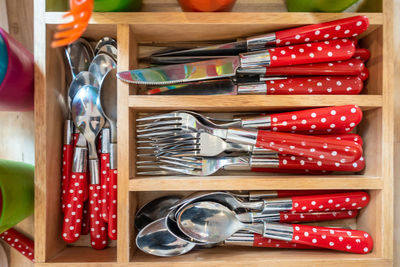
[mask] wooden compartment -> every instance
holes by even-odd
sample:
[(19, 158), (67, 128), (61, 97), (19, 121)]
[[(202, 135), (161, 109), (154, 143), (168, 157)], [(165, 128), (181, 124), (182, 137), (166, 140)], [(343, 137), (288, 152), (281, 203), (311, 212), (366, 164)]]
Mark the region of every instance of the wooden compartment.
[[(372, 57), (367, 65), (370, 70), (370, 78), (362, 95), (350, 96), (153, 96), (137, 95), (137, 88), (119, 81), (118, 86), (118, 164), (119, 168), (118, 215), (118, 241), (102, 252), (90, 248), (87, 238), (72, 246), (64, 244), (61, 238), (61, 226), (62, 214), (59, 207), (61, 170), (60, 166), (63, 120), (66, 114), (64, 94), (66, 87), (61, 49), (51, 49), (50, 44), (54, 30), (64, 13), (45, 12), (45, 0), (35, 0), (35, 42), (36, 78), (35, 113), (36, 133), (36, 199), (35, 224), (36, 266), (121, 266), (130, 265), (155, 266), (196, 264), (196, 266), (229, 265), (243, 265), (248, 262), (259, 265), (272, 264), (283, 266), (336, 265), (390, 265), (392, 260), (392, 233), (393, 139), (393, 94), (390, 38), (391, 24), (390, 16), (392, 1), (384, 0), (384, 13), (366, 13), (371, 25), (368, 31), (361, 36), (360, 45), (371, 50)], [(139, 112), (163, 112), (179, 109), (185, 109), (206, 112), (235, 112), (292, 110), (346, 104), (357, 104), (364, 110), (364, 120), (356, 130), (365, 140), (364, 150), (367, 166), (364, 171), (353, 175), (307, 176), (269, 175), (221, 175), (206, 177), (175, 176), (171, 177), (152, 177), (136, 176), (135, 163), (135, 118)], [(191, 253), (184, 256), (171, 258), (159, 258), (147, 255), (135, 249), (134, 240), (133, 218), (137, 207), (146, 200), (158, 194), (171, 191), (224, 190), (271, 190), (275, 189), (356, 189), (369, 190), (372, 202), (357, 218), (357, 229), (369, 231), (374, 238), (375, 248), (371, 254), (358, 255), (327, 251), (310, 252), (300, 251), (277, 251), (246, 248), (221, 248)], [(253, 8), (237, 13), (192, 13), (170, 12), (116, 13), (94, 13), (84, 37), (96, 40), (103, 36), (110, 36), (118, 39), (118, 70), (132, 69), (140, 64), (138, 57), (153, 47), (158, 47), (190, 41), (196, 44), (214, 43), (218, 40), (230, 40), (279, 29), (326, 21), (356, 15), (352, 13), (283, 13), (281, 0), (254, 1)], [(177, 8), (175, 1), (168, 1), (164, 8), (159, 0), (146, 0), (144, 10), (161, 11), (171, 11)], [(257, 12), (266, 10), (264, 4), (274, 7), (266, 13)], [(257, 4), (265, 8), (254, 8)], [(245, 1), (238, 0), (242, 6)]]

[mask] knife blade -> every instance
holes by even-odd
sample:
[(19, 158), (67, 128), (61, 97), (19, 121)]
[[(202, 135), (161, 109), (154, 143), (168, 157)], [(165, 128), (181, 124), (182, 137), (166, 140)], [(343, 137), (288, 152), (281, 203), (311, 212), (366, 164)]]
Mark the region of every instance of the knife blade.
[(369, 25), (368, 17), (364, 16), (355, 16), (347, 18), (316, 24), (292, 28), (275, 32), (248, 38), (244, 41), (234, 42), (223, 44), (199, 48), (177, 51), (156, 53), (152, 56), (162, 57), (163, 56), (198, 56), (235, 55), (241, 53), (252, 51), (257, 51), (265, 49), (269, 47), (277, 47), (312, 42), (317, 42), (334, 39), (354, 37), (359, 35), (367, 29)]
[(261, 66), (274, 67), (326, 62), (342, 60), (346, 60), (352, 57), (355, 51), (355, 40), (341, 39), (337, 40), (308, 44), (304, 44), (286, 47), (275, 48), (258, 52), (254, 52), (244, 53), (234, 57), (183, 64), (170, 65), (120, 72), (116, 76), (123, 81), (136, 84), (162, 85), (203, 80), (223, 78), (235, 76), (238, 68), (249, 68)]
[(359, 76), (337, 76), (333, 77), (325, 76), (307, 77), (290, 78), (280, 77), (267, 80), (263, 82), (240, 84), (236, 84), (230, 79), (226, 79), (207, 81), (196, 82), (185, 84), (178, 84), (149, 90), (146, 94), (153, 95), (155, 94), (160, 95), (222, 95), (251, 94), (265, 94), (269, 95), (273, 94), (280, 95), (330, 94), (337, 94), (350, 95), (359, 94), (363, 87), (363, 82)]

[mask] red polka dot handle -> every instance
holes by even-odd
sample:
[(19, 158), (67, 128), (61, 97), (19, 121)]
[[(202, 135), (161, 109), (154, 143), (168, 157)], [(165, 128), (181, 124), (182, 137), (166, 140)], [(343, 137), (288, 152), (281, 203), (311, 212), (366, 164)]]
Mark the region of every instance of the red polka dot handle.
[(90, 229), (89, 212), (89, 201), (85, 201), (84, 204), (84, 206), (82, 214), (82, 220), (81, 235), (86, 235), (90, 233)]
[(79, 137), (80, 134), (78, 133), (73, 133), (73, 146), (76, 147)]
[(281, 46), (300, 43), (306, 43), (310, 42), (328, 40), (340, 38), (354, 37), (359, 35), (367, 29), (369, 25), (369, 19), (365, 16), (353, 16), (355, 17), (346, 18), (338, 20), (328, 22), (289, 29), (276, 32), (276, 45)]
[(101, 201), (100, 195), (101, 191), (101, 186), (98, 184), (89, 184), (89, 198), (90, 228), (91, 244), (92, 248), (99, 250), (105, 248), (107, 244), (107, 238), (106, 225), (102, 219), (100, 215), (101, 215), (100, 205)]
[(110, 170), (110, 194), (109, 215), (109, 225), (108, 234), (109, 238), (113, 240), (117, 240), (117, 190), (118, 192), (117, 185), (117, 181), (118, 173), (116, 169), (112, 170)]
[(352, 133), (346, 133), (344, 134), (336, 134), (322, 135), (318, 135), (316, 136), (323, 137), (327, 137), (334, 138), (338, 140), (341, 140), (352, 141), (360, 145), (361, 146), (363, 146), (363, 141), (360, 135)]
[(283, 132), (292, 131), (298, 131), (302, 132), (312, 130), (323, 130), (328, 133), (332, 132), (335, 129), (350, 129), (355, 127), (361, 122), (363, 114), (361, 109), (357, 106), (353, 105), (346, 105), (344, 106), (339, 106), (322, 108), (310, 109), (305, 110), (281, 113), (271, 114), (271, 130)]
[(296, 95), (317, 94), (337, 94), (352, 95), (359, 94), (363, 88), (363, 82), (360, 77), (354, 76), (318, 76), (316, 77), (294, 78), (283, 79), (279, 80), (270, 80), (265, 82), (267, 86), (267, 95), (275, 94), (284, 95), (288, 95), (292, 94)]
[(67, 195), (67, 203), (65, 208), (63, 225), (62, 232), (62, 237), (64, 241), (68, 243), (72, 243), (78, 240), (80, 236), (81, 231), (82, 219), (82, 213), (84, 201), (84, 195), (85, 185), (87, 180), (86, 173), (72, 173), (69, 185), (69, 189)]
[(303, 196), (301, 195), (315, 195), (324, 194), (339, 193), (344, 191), (342, 190), (278, 190), (277, 192), (277, 196), (280, 197)]
[(340, 162), (340, 163), (353, 162), (359, 159), (362, 155), (362, 147), (351, 141), (346, 141), (320, 137), (288, 133), (278, 132), (273, 132), (258, 130), (256, 142), (256, 147), (274, 150), (282, 154), (287, 154), (296, 156), (309, 157), (315, 159), (320, 159), (322, 158), (327, 161)]
[(292, 66), (270, 67), (266, 67), (265, 75), (270, 76), (282, 75), (293, 76), (307, 76), (330, 75), (337, 76), (358, 75), (366, 68), (362, 60), (352, 58), (348, 60), (340, 62), (317, 63), (313, 64), (296, 65)]
[(315, 195), (303, 196), (295, 196), (291, 197), (292, 203), (292, 207), (291, 211), (296, 212), (309, 212), (324, 211), (347, 210), (353, 210), (360, 209), (368, 205), (370, 199), (368, 194), (364, 192), (361, 191), (357, 192), (353, 192), (330, 194)]
[(100, 167), (100, 175), (101, 193), (101, 215), (102, 219), (106, 222), (108, 222), (108, 209), (109, 205), (108, 200), (109, 202), (109, 197), (107, 193), (109, 192), (108, 186), (109, 184), (108, 180), (110, 179), (109, 174), (110, 154), (106, 153), (103, 153), (99, 155), (101, 160)]
[(339, 161), (327, 161), (323, 159), (312, 159), (303, 157), (299, 157), (287, 155), (288, 156), (279, 155), (279, 168), (288, 169), (296, 169), (319, 170), (334, 171), (355, 172), (359, 172), (365, 168), (365, 161), (363, 157), (354, 162), (348, 162), (342, 163)]
[(357, 216), (358, 212), (357, 210), (348, 210), (344, 211), (324, 212), (301, 213), (296, 213), (284, 211), (285, 212), (280, 212), (280, 222), (292, 223), (299, 222), (305, 222), (322, 221), (333, 220), (346, 219), (353, 218)]
[(62, 189), (61, 193), (62, 203), (62, 209), (64, 212), (67, 199), (67, 196), (69, 181), (72, 169), (73, 153), (73, 145), (71, 144), (64, 144), (63, 147), (63, 156), (62, 161), (63, 159), (62, 170)]
[(298, 174), (317, 175), (325, 175), (330, 173), (329, 171), (323, 170), (314, 170), (302, 169), (298, 169), (270, 168), (261, 168), (257, 167), (257, 168), (252, 167), (251, 170), (251, 172), (259, 172), (278, 173), (283, 173)]
[(363, 61), (368, 61), (370, 57), (370, 51), (368, 49), (362, 48), (356, 48), (355, 52), (353, 56), (354, 58), (359, 59)]
[(300, 244), (336, 250), (348, 252), (355, 253), (363, 254), (371, 252), (373, 245), (373, 241), (371, 236), (367, 233), (363, 231), (343, 229), (322, 227), (313, 226), (305, 225), (293, 224), (293, 233), (292, 242)]
[(0, 238), (30, 260), (34, 262), (34, 244), (33, 240), (30, 239), (21, 233), (12, 228), (11, 228), (6, 231), (1, 234), (0, 233)]
[(363, 81), (367, 80), (369, 76), (369, 72), (367, 68), (365, 68), (359, 75), (359, 76)]
[(298, 65), (312, 63), (327, 62), (345, 60), (350, 59), (353, 55), (355, 51), (355, 40), (340, 39), (338, 40), (334, 40), (316, 43), (310, 43), (286, 47), (274, 48), (268, 50), (271, 60), (269, 66), (273, 67), (278, 66), (283, 66)]
[(269, 238), (266, 238), (261, 235), (257, 234), (254, 234), (253, 248), (254, 247), (275, 248), (287, 248), (308, 249), (316, 249), (315, 247), (301, 244), (298, 244), (286, 241), (273, 239)]

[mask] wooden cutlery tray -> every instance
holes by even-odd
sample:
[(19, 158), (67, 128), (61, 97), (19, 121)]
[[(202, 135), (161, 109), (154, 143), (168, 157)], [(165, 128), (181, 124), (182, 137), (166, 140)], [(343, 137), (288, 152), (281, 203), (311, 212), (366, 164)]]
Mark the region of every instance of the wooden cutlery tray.
[[(273, 96), (153, 96), (137, 95), (138, 88), (118, 81), (118, 163), (119, 169), (118, 188), (118, 240), (101, 252), (90, 248), (89, 237), (82, 237), (77, 244), (67, 245), (61, 238), (62, 214), (60, 208), (61, 150), (63, 137), (63, 122), (66, 115), (65, 95), (66, 91), (65, 73), (70, 70), (64, 68), (62, 49), (51, 49), (50, 44), (56, 25), (61, 22), (62, 12), (45, 12), (45, 0), (35, 0), (35, 37), (36, 85), (35, 104), (36, 142), (35, 257), (37, 266), (167, 266), (207, 266), (221, 265), (240, 266), (247, 264), (259, 265), (300, 266), (320, 265), (329, 266), (337, 265), (382, 266), (392, 264), (393, 236), (393, 115), (392, 24), (391, 20), (392, 0), (383, 0), (383, 12), (365, 13), (370, 19), (370, 28), (360, 38), (360, 45), (371, 50), (371, 58), (367, 64), (370, 76), (361, 95), (342, 96), (338, 95)], [(135, 118), (141, 113), (166, 112), (179, 109), (185, 109), (208, 113), (261, 112), (291, 110), (348, 104), (356, 104), (364, 110), (364, 119), (355, 131), (363, 137), (366, 166), (365, 171), (348, 175), (334, 175), (320, 176), (225, 173), (204, 177), (180, 176), (137, 176), (135, 165), (136, 155)], [(369, 232), (374, 240), (373, 252), (365, 255), (349, 254), (332, 251), (311, 251), (233, 247), (224, 247), (194, 251), (179, 257), (161, 258), (145, 254), (135, 247), (134, 215), (138, 207), (155, 197), (173, 192), (184, 195), (194, 191), (221, 190), (274, 190), (278, 189), (355, 189), (368, 190), (371, 196), (371, 203), (360, 213), (355, 222), (357, 229)], [(139, 58), (155, 50), (171, 45), (178, 46), (189, 40), (193, 46), (230, 40), (284, 28), (327, 21), (355, 15), (354, 13), (283, 13), (284, 1), (238, 1), (237, 11), (241, 6), (245, 12), (221, 13), (181, 13), (174, 1), (144, 0), (144, 10), (158, 12), (124, 13), (94, 13), (87, 31), (83, 36), (95, 41), (104, 36), (110, 36), (118, 40), (118, 70), (125, 70), (134, 68), (142, 64)], [(270, 4), (272, 9), (264, 9)]]

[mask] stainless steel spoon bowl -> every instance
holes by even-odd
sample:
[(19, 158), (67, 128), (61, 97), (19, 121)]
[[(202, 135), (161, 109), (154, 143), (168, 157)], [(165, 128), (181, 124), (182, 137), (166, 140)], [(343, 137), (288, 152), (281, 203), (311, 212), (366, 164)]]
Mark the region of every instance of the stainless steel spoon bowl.
[(113, 58), (117, 63), (117, 43), (113, 38), (109, 37), (102, 37), (96, 45), (95, 50), (96, 55), (98, 54), (105, 53), (113, 57)]
[(88, 70), (95, 75), (99, 83), (101, 83), (106, 74), (111, 70), (111, 69), (116, 68), (117, 65), (115, 60), (110, 56), (106, 54), (100, 54), (95, 56), (90, 65)]
[(117, 143), (117, 103), (118, 105), (117, 96), (117, 77), (116, 79), (117, 69), (110, 69), (105, 75), (101, 82), (100, 93), (100, 102), (105, 116), (110, 126), (111, 130), (111, 143)]
[(99, 83), (96, 77), (91, 73), (87, 71), (80, 71), (82, 72), (78, 73), (71, 83), (68, 92), (68, 102), (70, 109), (71, 107), (72, 101), (79, 90), (83, 87), (87, 85), (90, 85), (96, 88), (99, 88)]
[(176, 256), (184, 254), (191, 250), (195, 247), (195, 244), (187, 242), (171, 234), (167, 229), (165, 225), (165, 218), (161, 218), (149, 224), (139, 232), (136, 238), (136, 243), (139, 249), (146, 253), (157, 256), (167, 257), (168, 256)]
[(65, 54), (69, 65), (71, 70), (71, 74), (73, 78), (83, 71), (87, 71), (91, 62), (94, 57), (94, 52), (92, 48), (88, 42), (85, 39), (81, 38), (73, 43), (68, 45), (65, 49)]

